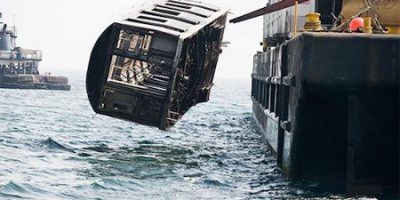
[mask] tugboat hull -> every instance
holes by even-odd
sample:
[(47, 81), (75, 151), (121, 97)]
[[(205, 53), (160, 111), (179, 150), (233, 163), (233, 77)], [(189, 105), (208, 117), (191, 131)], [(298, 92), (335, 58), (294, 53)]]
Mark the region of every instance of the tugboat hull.
[(63, 90), (68, 91), (72, 88), (71, 87), (68, 83), (68, 79), (66, 77), (56, 76), (31, 75), (2, 75), (4, 76), (0, 76), (0, 88), (13, 89), (30, 89), (35, 90), (33, 89), (50, 90)]
[(11, 29), (7, 28), (7, 24), (3, 24), (1, 21), (1, 12), (0, 14), (0, 88), (19, 89), (37, 89), (60, 90), (69, 90), (72, 88), (68, 83), (68, 79), (65, 77), (45, 75), (39, 75), (39, 63), (42, 59), (42, 52), (39, 50), (31, 50), (22, 48), (16, 46), (16, 39), (17, 37), (15, 29)]

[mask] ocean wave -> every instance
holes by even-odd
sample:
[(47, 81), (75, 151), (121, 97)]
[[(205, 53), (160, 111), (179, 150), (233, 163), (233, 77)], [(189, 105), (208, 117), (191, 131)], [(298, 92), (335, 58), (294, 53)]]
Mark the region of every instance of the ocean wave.
[(41, 149), (43, 149), (54, 152), (61, 152), (59, 151), (74, 153), (76, 152), (71, 148), (69, 148), (61, 144), (54, 140), (50, 137), (49, 138), (45, 140), (40, 142), (38, 145)]
[[(95, 118), (87, 99), (83, 80), (71, 80), (73, 90), (61, 93), (46, 91), (1, 90), (0, 95), (5, 103), (0, 105), (0, 179), (0, 199), (119, 199), (263, 199), (316, 197), (331, 198), (330, 194), (308, 191), (306, 184), (293, 184), (284, 177), (276, 164), (276, 160), (265, 144), (261, 135), (257, 132), (252, 118), (249, 83), (237, 81), (220, 81), (213, 90), (210, 102), (201, 104), (192, 109), (168, 132), (98, 115)], [(32, 99), (41, 99), (33, 103)]]

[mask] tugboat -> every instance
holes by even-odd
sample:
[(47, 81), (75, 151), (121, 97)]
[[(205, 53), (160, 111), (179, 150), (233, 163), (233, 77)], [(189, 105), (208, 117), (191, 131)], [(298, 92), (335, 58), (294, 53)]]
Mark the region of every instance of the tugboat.
[(322, 188), (348, 194), (373, 195), (399, 194), (399, 140), (400, 130), (399, 109), (400, 63), (400, 1), (390, 0), (274, 0), (263, 8), (231, 20), (236, 23), (264, 15), (264, 35), (263, 50), (255, 53), (252, 78), (252, 95), (254, 117), (260, 130), (264, 134), (269, 146), (276, 154), (278, 163), (285, 175), (294, 180), (317, 182)]
[(1, 21), (2, 14), (0, 12), (0, 88), (17, 89), (36, 89), (59, 90), (70, 90), (71, 88), (66, 77), (58, 76), (52, 76), (49, 72), (44, 75), (40, 75), (38, 66), (40, 61), (42, 60), (42, 52), (39, 50), (32, 50), (24, 49), (20, 47), (16, 47), (16, 41), (17, 35), (14, 27), (11, 29)]

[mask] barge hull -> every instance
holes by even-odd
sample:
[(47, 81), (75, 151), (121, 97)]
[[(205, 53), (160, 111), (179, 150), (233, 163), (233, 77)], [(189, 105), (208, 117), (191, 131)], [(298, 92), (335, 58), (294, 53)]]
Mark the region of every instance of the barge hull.
[(293, 179), (315, 181), (336, 191), (341, 191), (351, 194), (376, 194), (399, 193), (399, 113), (400, 45), (400, 36), (380, 35), (321, 33), (305, 33), (269, 51), (257, 53), (254, 63), (252, 94), (254, 115), (269, 144), (277, 155), (278, 163), (282, 166), (284, 173)]

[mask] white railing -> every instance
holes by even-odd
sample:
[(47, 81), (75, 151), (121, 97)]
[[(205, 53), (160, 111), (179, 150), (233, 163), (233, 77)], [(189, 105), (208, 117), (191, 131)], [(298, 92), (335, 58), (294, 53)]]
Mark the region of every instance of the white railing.
[(15, 51), (0, 51), (0, 59), (14, 59), (31, 60), (42, 60), (42, 52), (38, 50), (22, 50), (18, 58), (18, 53)]
[(42, 58), (42, 52), (38, 50), (23, 50), (21, 53), (21, 59), (36, 60), (41, 60)]
[(17, 54), (16, 52), (6, 51), (0, 51), (0, 59), (13, 59), (17, 58)]

